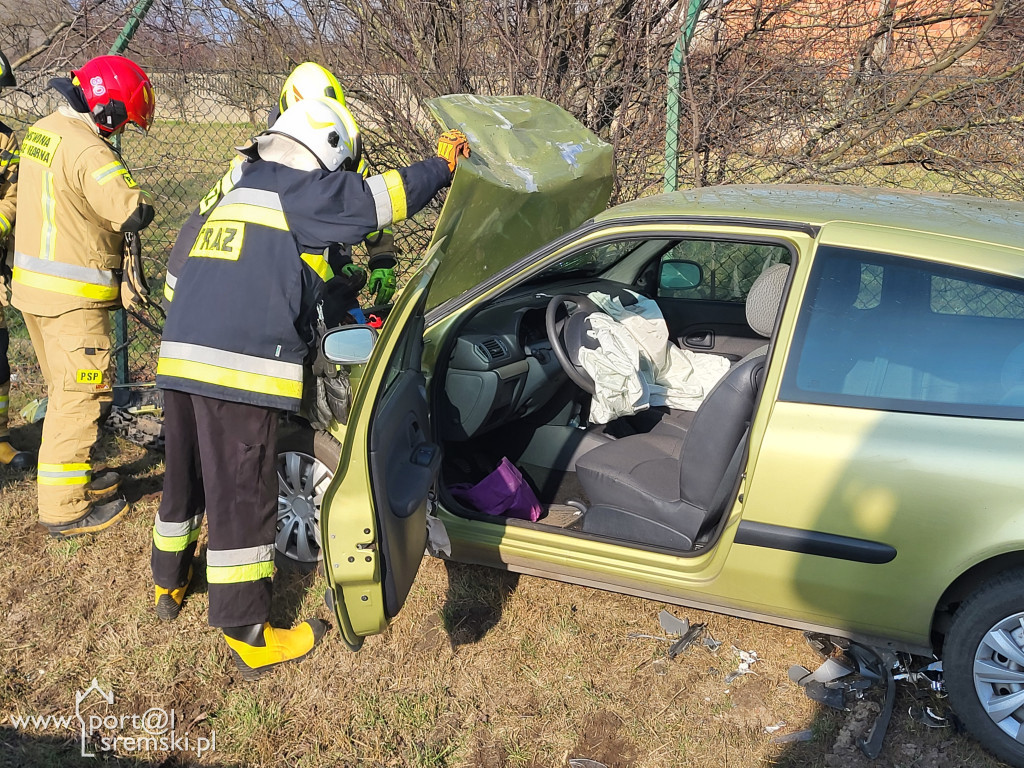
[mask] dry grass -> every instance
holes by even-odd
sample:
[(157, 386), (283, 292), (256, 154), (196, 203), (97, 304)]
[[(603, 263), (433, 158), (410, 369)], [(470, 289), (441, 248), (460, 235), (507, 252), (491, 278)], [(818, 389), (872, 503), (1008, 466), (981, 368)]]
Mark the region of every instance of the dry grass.
[[(0, 766), (94, 765), (98, 760), (81, 758), (76, 730), (13, 730), (11, 715), (74, 713), (74, 695), (94, 678), (117, 694), (113, 712), (140, 713), (153, 706), (175, 710), (180, 729), (193, 737), (216, 735), (216, 750), (198, 760), (185, 752), (150, 754), (120, 762), (135, 766), (471, 766), (475, 768), (535, 768), (567, 765), (569, 758), (589, 758), (612, 768), (652, 768), (664, 766), (995, 766), (971, 741), (948, 730), (930, 730), (909, 719), (910, 692), (902, 692), (882, 758), (872, 765), (858, 755), (853, 741), (870, 723), (870, 703), (862, 702), (849, 714), (822, 711), (786, 679), (789, 665), (818, 663), (799, 632), (673, 607), (674, 614), (703, 622), (723, 645), (716, 654), (697, 646), (671, 662), (664, 659), (664, 643), (628, 637), (632, 633), (660, 635), (657, 603), (427, 558), (404, 611), (385, 635), (369, 639), (362, 653), (352, 655), (333, 633), (309, 660), (281, 668), (256, 684), (245, 684), (235, 672), (218, 633), (207, 626), (205, 584), (189, 596), (177, 622), (160, 624), (150, 609), (149, 536), (163, 470), (158, 457), (111, 439), (104, 446), (131, 478), (125, 490), (137, 503), (128, 520), (103, 535), (61, 543), (45, 538), (35, 524), (33, 478), (10, 474), (0, 476), (0, 652)], [(328, 619), (322, 577), (279, 571), (273, 618), (282, 624), (313, 615)], [(731, 646), (759, 653), (754, 673), (726, 686), (723, 677), (738, 664)], [(774, 745), (764, 728), (784, 723), (779, 733), (813, 729), (815, 740), (795, 747)], [(15, 434), (24, 445), (38, 439), (38, 427), (20, 427)]]

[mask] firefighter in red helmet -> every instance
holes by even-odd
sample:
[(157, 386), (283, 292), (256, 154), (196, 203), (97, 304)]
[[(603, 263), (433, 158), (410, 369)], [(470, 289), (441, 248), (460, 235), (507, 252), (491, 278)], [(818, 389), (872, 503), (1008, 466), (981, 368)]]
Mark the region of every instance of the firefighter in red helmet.
[(124, 236), (150, 225), (154, 212), (150, 198), (138, 185), (109, 139), (131, 123), (147, 131), (154, 119), (155, 101), (150, 79), (138, 65), (122, 56), (99, 56), (73, 71), (70, 78), (55, 78), (48, 84), (66, 100), (56, 111), (31, 126), (22, 143), (11, 303), (22, 312), (48, 388), (48, 405), (37, 469), (39, 521), (53, 537), (63, 538), (100, 531), (119, 521), (129, 506), (118, 494), (120, 479), (115, 471), (94, 472), (91, 461), (101, 415), (111, 402), (110, 359), (110, 309), (119, 303)]

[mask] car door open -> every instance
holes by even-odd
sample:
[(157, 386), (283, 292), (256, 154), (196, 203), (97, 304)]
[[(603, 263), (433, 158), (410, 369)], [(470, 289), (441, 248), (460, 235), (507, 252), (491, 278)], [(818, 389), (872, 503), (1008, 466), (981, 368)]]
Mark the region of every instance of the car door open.
[(322, 507), (321, 526), (325, 569), (342, 638), (354, 650), (358, 650), (366, 636), (383, 631), (400, 610), (410, 590), (425, 549), (428, 495), (440, 470), (441, 454), (430, 427), (424, 377), (420, 369), (425, 293), (437, 267), (435, 262), (426, 264), (407, 287), (385, 325), (355, 393), (343, 439), (339, 467)]

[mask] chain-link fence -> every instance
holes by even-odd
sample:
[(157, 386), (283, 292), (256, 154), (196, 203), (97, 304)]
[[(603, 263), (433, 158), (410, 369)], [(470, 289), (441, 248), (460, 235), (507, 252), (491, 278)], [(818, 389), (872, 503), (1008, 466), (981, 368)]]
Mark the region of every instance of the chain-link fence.
[[(949, 115), (937, 114), (931, 127), (919, 112), (904, 121), (889, 116), (885, 127), (858, 141), (856, 131), (869, 121), (850, 114), (850, 102), (836, 99), (846, 85), (825, 69), (795, 71), (788, 89), (763, 84), (745, 89), (728, 122), (713, 107), (722, 90), (697, 82), (684, 102), (679, 143), (681, 184), (793, 181), (852, 183), (1007, 197), (1021, 196), (1024, 140), (1017, 121), (992, 119), (993, 84), (983, 82), (963, 104), (975, 104), (979, 114), (956, 114), (958, 127), (987, 122), (986, 130), (951, 130)], [(145, 263), (154, 295), (161, 296), (167, 258), (181, 224), (225, 170), (235, 148), (263, 129), (285, 73), (217, 73), (152, 71), (158, 101), (157, 121), (147, 136), (129, 131), (123, 138), (123, 155), (138, 182), (153, 195), (157, 212), (153, 225), (143, 233)], [(362, 76), (347, 83), (349, 103), (364, 129), (364, 144), (374, 172), (424, 156), (431, 124), (401, 75)], [(633, 125), (648, 126), (624, 138), (608, 135), (617, 148), (618, 194), (624, 198), (661, 191), (664, 162), (664, 73), (653, 73), (644, 96), (623, 107)], [(43, 73), (21, 73), (22, 88), (0, 97), (0, 113), (22, 136), (27, 125), (56, 108), (58, 95), (46, 87)], [(128, 381), (149, 382), (154, 376), (159, 336), (129, 317), (125, 352)], [(399, 280), (401, 285), (426, 243), (437, 207), (395, 228), (400, 253)], [(22, 386), (42, 390), (30, 345), (15, 313), (8, 312), (12, 330), (12, 361)], [(391, 120), (357, 95), (387, 92), (392, 103), (416, 114), (421, 135), (393, 135)], [(904, 84), (893, 82), (876, 83), (870, 99), (861, 96), (866, 112), (896, 98)], [(965, 79), (956, 73), (930, 86), (937, 92), (949, 92)], [(481, 80), (481, 92), (513, 92), (512, 84)], [(1005, 100), (997, 105), (1000, 116), (1021, 115), (1023, 105)], [(358, 246), (353, 255), (358, 264), (366, 258)], [(808, 136), (822, 135), (809, 152)]]

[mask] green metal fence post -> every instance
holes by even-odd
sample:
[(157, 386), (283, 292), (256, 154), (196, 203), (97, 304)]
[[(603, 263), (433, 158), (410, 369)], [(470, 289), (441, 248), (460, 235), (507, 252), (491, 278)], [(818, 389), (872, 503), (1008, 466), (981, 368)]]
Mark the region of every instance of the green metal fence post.
[[(119, 309), (115, 312), (114, 323), (115, 345), (115, 384), (127, 384), (129, 379), (128, 362), (128, 339), (127, 314), (124, 309)], [(108, 52), (112, 55), (119, 55), (124, 51), (153, 4), (154, 0), (139, 0), (134, 7), (128, 20)], [(121, 151), (120, 135), (113, 136), (113, 143), (116, 150)]]
[(708, 0), (689, 0), (686, 16), (681, 32), (670, 59), (668, 71), (666, 113), (665, 192), (675, 191), (678, 187), (679, 106), (682, 64), (694, 35), (697, 20), (700, 13), (707, 4)]

